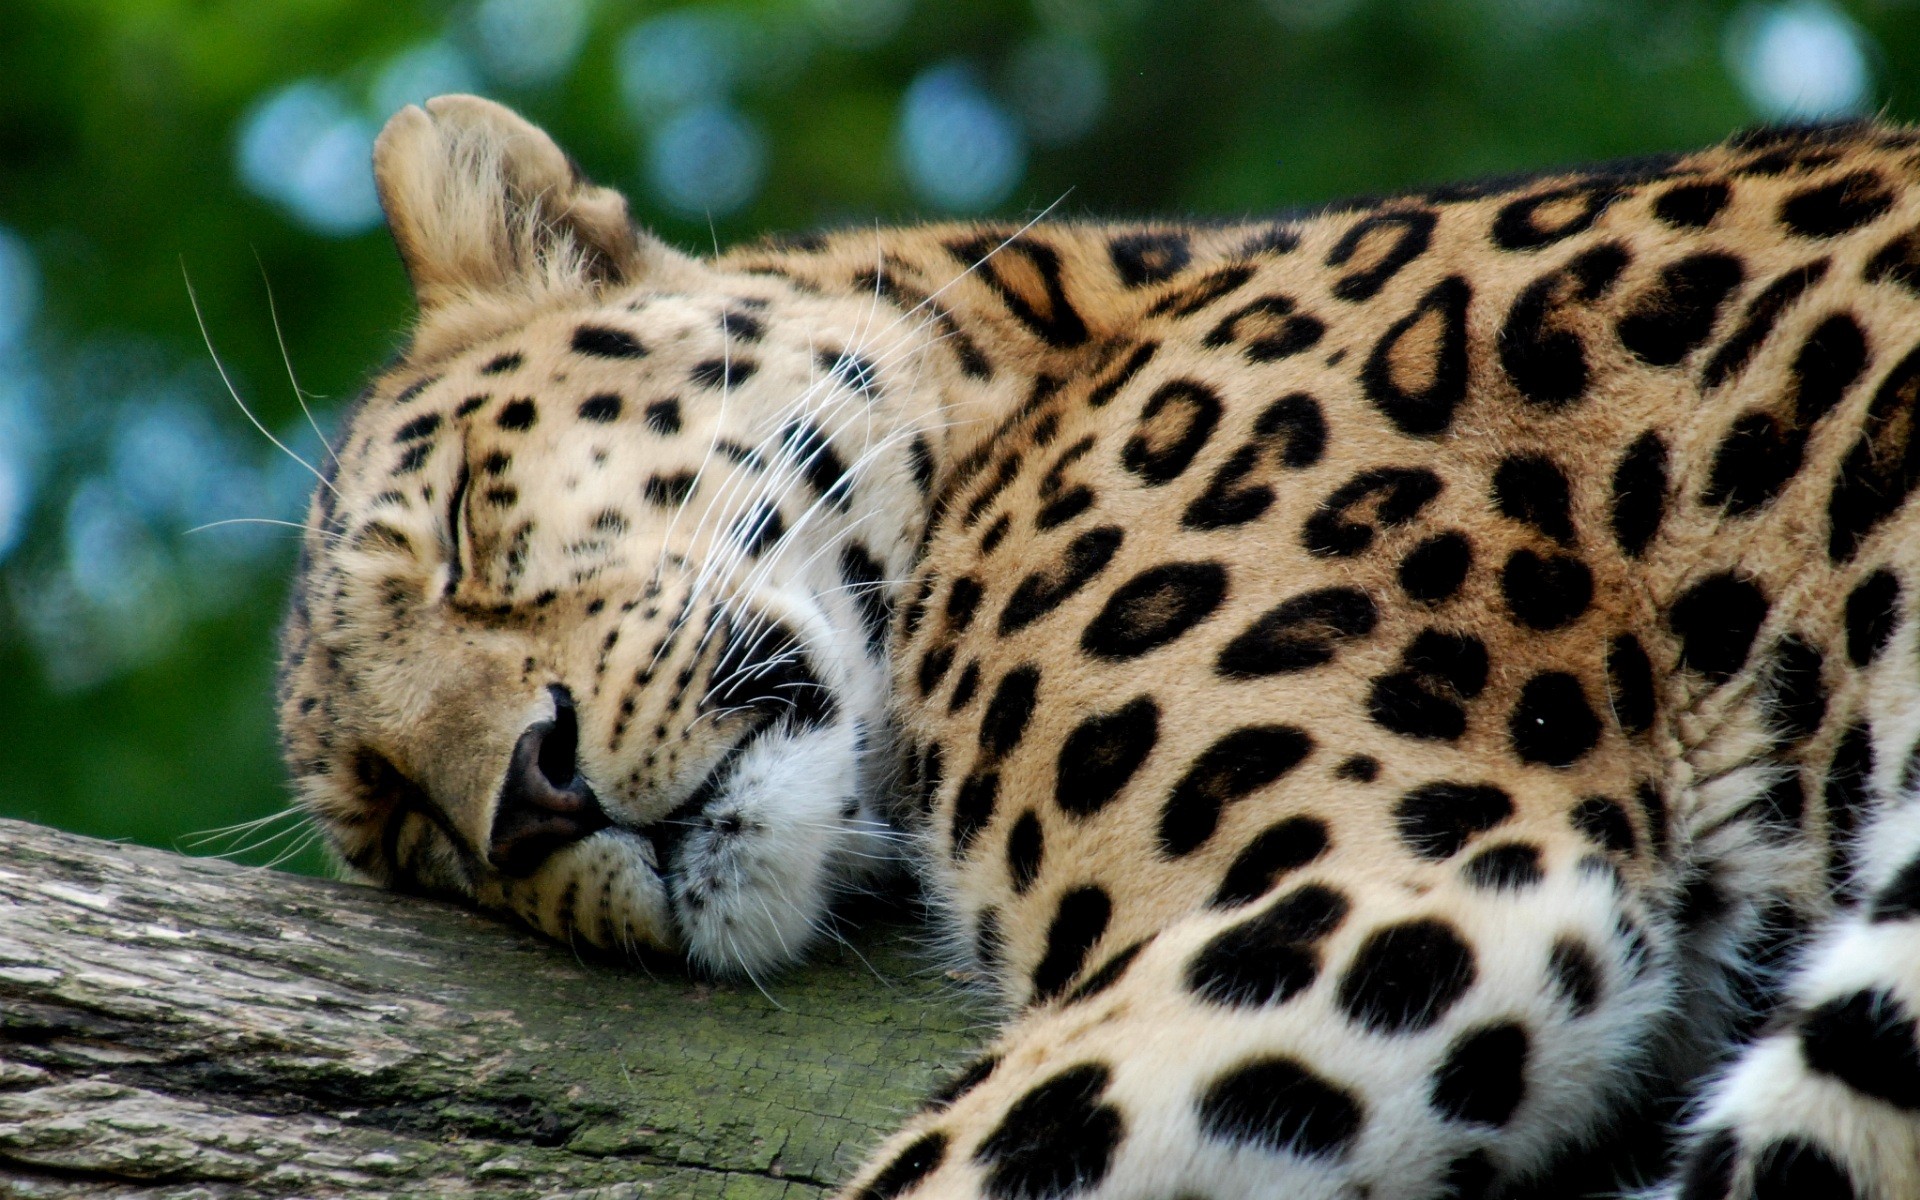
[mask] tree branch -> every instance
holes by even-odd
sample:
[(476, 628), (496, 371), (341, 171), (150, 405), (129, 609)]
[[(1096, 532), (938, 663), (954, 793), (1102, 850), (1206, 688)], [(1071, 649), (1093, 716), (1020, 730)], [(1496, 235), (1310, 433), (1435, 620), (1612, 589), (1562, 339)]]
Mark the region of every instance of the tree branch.
[(595, 962), (463, 909), (349, 885), (89, 839), (0, 820), (0, 1197), (461, 1196), (488, 1197), (814, 1197), (851, 1171), (861, 1153), (967, 1057), (984, 1017), (909, 949), (910, 930), (895, 922), (860, 936), (860, 955), (839, 947), (757, 989)]

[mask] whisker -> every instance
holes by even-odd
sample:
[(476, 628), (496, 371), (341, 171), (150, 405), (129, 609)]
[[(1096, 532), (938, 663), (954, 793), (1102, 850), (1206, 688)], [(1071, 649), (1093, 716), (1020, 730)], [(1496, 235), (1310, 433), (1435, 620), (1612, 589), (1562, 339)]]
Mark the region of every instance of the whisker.
[(787, 1011), (786, 1007), (773, 997), (755, 974), (744, 956), (740, 954), (737, 943), (732, 934), (728, 932), (727, 937), (729, 952), (742, 971), (768, 1002), (781, 1011)]
[(338, 498), (340, 494), (331, 481), (310, 463), (290, 449), (265, 427), (241, 398), (211, 340), (197, 296), (183, 259), (182, 264), (183, 277), (194, 315), (205, 345), (220, 377), (230, 396), (252, 424), (271, 443), (307, 470), (324, 486)]
[(270, 319), (283, 362), (296, 399), (311, 428), (315, 433), (325, 455), (337, 461), (328, 438), (320, 428), (307, 402), (307, 395), (298, 383), (286, 344), (281, 324), (278, 317), (274, 292), (263, 262), (256, 248), (254, 253), (266, 293), (269, 306)]
[(273, 869), (309, 850), (320, 836), (318, 830), (310, 830), (306, 835), (279, 855), (263, 865), (262, 869)]
[(240, 524), (259, 524), (293, 529), (342, 542), (347, 540), (345, 535), (299, 522), (268, 518), (229, 518), (205, 523), (183, 531), (183, 535), (196, 533), (224, 526)]

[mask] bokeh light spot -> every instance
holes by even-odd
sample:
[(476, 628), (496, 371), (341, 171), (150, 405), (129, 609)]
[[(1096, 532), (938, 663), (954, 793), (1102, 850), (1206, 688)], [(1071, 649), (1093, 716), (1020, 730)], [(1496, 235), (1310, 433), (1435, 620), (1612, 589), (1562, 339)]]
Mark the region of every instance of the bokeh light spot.
[(446, 40), (435, 40), (420, 44), (395, 55), (381, 67), (369, 91), (369, 99), (375, 114), (383, 118), (409, 105), (421, 104), (435, 96), (453, 93), (477, 93), (481, 88), (478, 70), (464, 50)]
[(615, 55), (623, 98), (635, 116), (648, 121), (690, 106), (725, 100), (740, 66), (741, 41), (736, 23), (713, 11), (683, 10), (652, 17), (634, 26), (621, 39)]
[(472, 12), (472, 28), (476, 45), (487, 72), (505, 84), (522, 88), (555, 82), (574, 63), (585, 43), (591, 16), (588, 0), (482, 0)]
[(65, 527), (66, 574), (82, 597), (99, 607), (121, 610), (136, 608), (139, 600), (166, 571), (159, 547), (124, 495), (106, 477), (96, 476), (83, 480), (70, 497)]
[(646, 160), (651, 184), (669, 209), (687, 218), (717, 217), (737, 211), (753, 199), (764, 180), (767, 162), (766, 139), (755, 124), (743, 114), (724, 105), (712, 104), (686, 110), (671, 118), (654, 133)]
[(1068, 142), (1086, 133), (1097, 121), (1107, 101), (1106, 69), (1100, 57), (1084, 40), (1060, 35), (1047, 35), (1028, 40), (1016, 49), (1006, 67), (1006, 89), (1027, 131), (1035, 142), (1046, 145)]
[(380, 222), (380, 211), (371, 168), (371, 155), (375, 129), (365, 117), (349, 109), (335, 87), (318, 80), (301, 80), (277, 90), (250, 109), (241, 122), (238, 149), (238, 169), (243, 183), (258, 195), (275, 202), (308, 229), (331, 236), (349, 236), (370, 230)]
[(8, 352), (22, 345), (39, 305), (40, 291), (39, 272), (32, 252), (22, 238), (4, 226), (0, 226), (0, 355)]
[(923, 72), (908, 88), (903, 99), (898, 146), (905, 173), (916, 194), (924, 201), (949, 212), (967, 212), (991, 207), (1008, 197), (1024, 172), (1026, 154), (1023, 135), (1008, 112), (979, 86), (974, 72), (962, 63), (946, 63)]
[(0, 377), (0, 563), (5, 563), (21, 542), (43, 469), (47, 436), (39, 398), (42, 381), (27, 363), (18, 360), (4, 363), (4, 377)]
[(1752, 106), (1769, 120), (1834, 118), (1860, 113), (1868, 107), (1872, 84), (1868, 35), (1845, 14), (1820, 0), (1794, 0), (1788, 3), (1762, 6), (1750, 5), (1736, 13), (1728, 28), (1727, 51), (1731, 69)]

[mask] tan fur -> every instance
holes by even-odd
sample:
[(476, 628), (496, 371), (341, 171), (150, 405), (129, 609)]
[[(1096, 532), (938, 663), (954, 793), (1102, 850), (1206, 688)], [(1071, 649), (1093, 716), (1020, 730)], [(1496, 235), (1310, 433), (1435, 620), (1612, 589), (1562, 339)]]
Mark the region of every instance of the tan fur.
[[(833, 234), (688, 260), (629, 228), (621, 198), (585, 182), (544, 134), (486, 101), (447, 97), (395, 117), (377, 149), (382, 199), (423, 310), (414, 345), (348, 422), (335, 481), (318, 495), (287, 637), (282, 723), (304, 800), (348, 865), (376, 881), (466, 897), (568, 940), (680, 950), (708, 969), (752, 971), (801, 954), (837, 891), (874, 881), (905, 838), (952, 946), (1012, 1014), (971, 1089), (918, 1115), (861, 1176), (853, 1196), (1473, 1195), (1539, 1173), (1646, 1095), (1704, 1086), (1685, 1200), (1807, 1181), (1816, 1150), (1865, 1198), (1920, 1198), (1914, 1116), (1823, 1057), (1852, 988), (1920, 1012), (1920, 949), (1898, 905), (1920, 829), (1902, 810), (1920, 715), (1912, 648), (1920, 543), (1902, 492), (1920, 478), (1907, 359), (1920, 328), (1920, 199), (1912, 134), (1873, 126), (1754, 138), (1648, 166), (1580, 171), (1261, 224), (930, 226)], [(610, 822), (519, 872), (498, 865), (514, 746), (561, 715), (562, 692), (578, 706), (577, 775)], [(1796, 1006), (1725, 1074), (1730, 1030), (1784, 989)], [(1763, 943), (1787, 926), (1825, 928), (1795, 975)]]

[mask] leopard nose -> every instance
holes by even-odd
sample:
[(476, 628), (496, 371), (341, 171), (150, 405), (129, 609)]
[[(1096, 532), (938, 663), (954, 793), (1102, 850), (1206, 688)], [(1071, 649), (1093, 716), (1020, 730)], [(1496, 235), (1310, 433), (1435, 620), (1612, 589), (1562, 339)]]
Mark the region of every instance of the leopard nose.
[(489, 860), (496, 869), (509, 876), (531, 875), (551, 854), (607, 826), (609, 821), (577, 766), (578, 719), (569, 690), (555, 684), (549, 690), (556, 710), (552, 718), (531, 724), (516, 741), (501, 789), (490, 838)]

